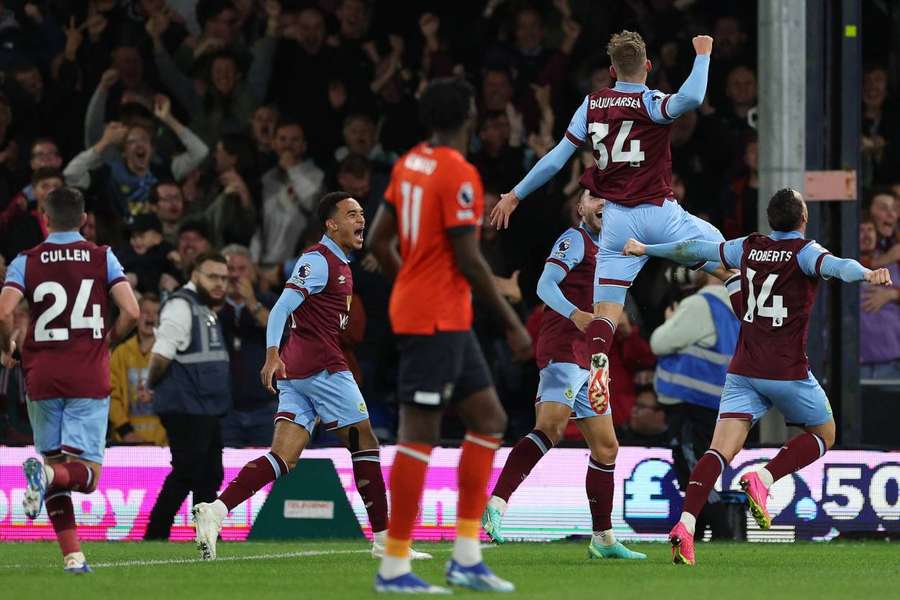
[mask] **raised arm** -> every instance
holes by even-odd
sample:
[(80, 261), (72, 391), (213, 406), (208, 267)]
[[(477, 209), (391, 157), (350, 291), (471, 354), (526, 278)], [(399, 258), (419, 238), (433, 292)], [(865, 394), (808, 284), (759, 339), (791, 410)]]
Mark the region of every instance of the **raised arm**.
[(623, 253), (627, 255), (640, 256), (644, 255), (668, 259), (676, 262), (689, 264), (704, 261), (720, 262), (720, 243), (701, 240), (687, 240), (671, 243), (652, 245), (646, 245), (631, 238), (624, 247)]
[(797, 259), (803, 272), (810, 277), (820, 277), (826, 279), (834, 277), (848, 283), (863, 281), (877, 285), (892, 286), (890, 272), (885, 268), (870, 270), (853, 259), (836, 257), (818, 243), (812, 242), (798, 252)]
[(691, 73), (676, 93), (665, 98), (661, 104), (662, 117), (672, 120), (683, 114), (700, 106), (704, 99), (706, 92), (709, 68), (713, 39), (708, 36), (697, 36), (692, 39), (696, 55)]

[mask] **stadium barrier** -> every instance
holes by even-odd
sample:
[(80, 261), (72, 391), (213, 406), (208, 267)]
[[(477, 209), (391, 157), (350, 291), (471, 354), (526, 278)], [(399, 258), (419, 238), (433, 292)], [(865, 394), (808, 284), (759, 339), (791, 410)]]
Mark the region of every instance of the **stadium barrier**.
[[(775, 521), (772, 529), (763, 533), (749, 518), (747, 532), (749, 541), (827, 540), (842, 534), (865, 532), (900, 532), (900, 452), (856, 451), (832, 451), (819, 461), (776, 483), (768, 505)], [(170, 469), (168, 449), (151, 447), (116, 447), (108, 449), (99, 489), (90, 495), (72, 494), (82, 540), (140, 540), (160, 486)], [(503, 529), (509, 539), (549, 540), (591, 533), (591, 521), (583, 485), (588, 456), (587, 449), (552, 449), (512, 498)], [(679, 515), (682, 501), (667, 449), (622, 447), (617, 460), (613, 521), (616, 535), (623, 539), (662, 540)], [(456, 467), (460, 449), (436, 448), (432, 456), (420, 516), (413, 535), (416, 540), (436, 540), (452, 538), (456, 517)], [(54, 534), (44, 511), (33, 523), (24, 516), (21, 505), (24, 487), (20, 464), (35, 453), (32, 448), (0, 448), (0, 540), (52, 539)], [(344, 449), (317, 449), (304, 452), (304, 458), (330, 458), (362, 530), (367, 536), (371, 535), (362, 501), (355, 490), (350, 456)], [(222, 535), (225, 540), (245, 540), (270, 491), (270, 485), (237, 509), (226, 520)], [(774, 456), (777, 448), (742, 451), (717, 484), (718, 488), (737, 489), (738, 476)], [(225, 449), (225, 482), (230, 481), (244, 464), (262, 454), (259, 449)], [(192, 538), (187, 502), (177, 515), (171, 538), (184, 541)], [(381, 454), (385, 475), (388, 479), (396, 449), (386, 446)], [(504, 447), (496, 455), (491, 485), (496, 478), (510, 450)]]

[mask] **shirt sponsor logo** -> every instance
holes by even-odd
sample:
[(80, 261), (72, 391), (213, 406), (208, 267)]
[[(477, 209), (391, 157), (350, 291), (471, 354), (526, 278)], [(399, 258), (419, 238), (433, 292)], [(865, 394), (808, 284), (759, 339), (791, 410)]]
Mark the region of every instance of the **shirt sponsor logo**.
[(322, 519), (329, 520), (334, 519), (334, 501), (300, 500), (285, 500), (283, 508), (283, 517), (287, 519)]
[(349, 325), (349, 315), (342, 312), (339, 316), (339, 324), (340, 330), (346, 330)]

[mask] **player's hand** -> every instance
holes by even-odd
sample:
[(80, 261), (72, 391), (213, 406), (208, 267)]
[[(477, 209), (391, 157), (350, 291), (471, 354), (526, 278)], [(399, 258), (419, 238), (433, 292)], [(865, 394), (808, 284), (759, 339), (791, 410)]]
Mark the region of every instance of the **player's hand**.
[(580, 332), (585, 332), (593, 317), (591, 313), (577, 309), (570, 315), (570, 319)]
[(261, 371), (261, 378), (263, 386), (272, 394), (276, 396), (277, 392), (272, 382), (273, 376), (279, 379), (284, 379), (287, 377), (286, 372), (286, 368), (284, 363), (279, 356), (277, 348), (272, 347), (267, 349), (266, 357), (266, 361)]
[(626, 243), (623, 249), (623, 254), (633, 256), (641, 256), (645, 255), (646, 251), (646, 245), (632, 238), (626, 242)]
[(865, 281), (871, 284), (877, 285), (892, 286), (893, 284), (888, 268), (879, 268), (868, 272), (865, 276)]
[(507, 342), (512, 352), (512, 357), (514, 361), (523, 362), (529, 359), (533, 356), (532, 339), (522, 323), (518, 323), (512, 328), (506, 331)]
[(707, 55), (711, 54), (713, 42), (713, 38), (705, 35), (694, 36), (692, 40), (693, 46), (697, 55)]
[(14, 368), (19, 362), (13, 358), (13, 354), (15, 351), (16, 345), (15, 341), (11, 339), (9, 343), (9, 349), (0, 352), (0, 365), (8, 369)]
[(501, 195), (500, 200), (495, 206), (490, 215), (490, 225), (495, 227), (499, 230), (508, 228), (509, 224), (509, 219), (511, 215), (516, 209), (519, 203), (519, 199), (516, 196), (514, 191), (512, 191)]

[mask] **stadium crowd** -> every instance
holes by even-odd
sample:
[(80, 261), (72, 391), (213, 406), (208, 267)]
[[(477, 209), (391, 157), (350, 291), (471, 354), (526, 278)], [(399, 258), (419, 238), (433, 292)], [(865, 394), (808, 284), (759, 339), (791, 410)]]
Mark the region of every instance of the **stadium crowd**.
[[(221, 423), (225, 446), (268, 446), (276, 403), (259, 382), (268, 313), (297, 257), (323, 235), (314, 216), (317, 200), (329, 190), (347, 190), (361, 203), (370, 224), (380, 204), (394, 160), (425, 135), (415, 116), (417, 95), (431, 78), (451, 76), (468, 78), (478, 90), (479, 122), (467, 157), (479, 168), (486, 190), (485, 214), (560, 138), (583, 95), (611, 84), (604, 40), (623, 27), (641, 32), (652, 58), (649, 87), (673, 93), (691, 68), (690, 37), (707, 31), (715, 40), (706, 102), (672, 124), (673, 188), (678, 201), (732, 238), (757, 230), (758, 172), (755, 3), (663, 0), (518, 2), (416, 3), (418, 13), (386, 3), (360, 0), (94, 0), (75, 2), (0, 2), (0, 267), (46, 237), (40, 202), (52, 190), (67, 184), (85, 190), (90, 217), (82, 232), (87, 239), (112, 246), (140, 299), (141, 316), (135, 335), (112, 351), (111, 443), (166, 445), (166, 434), (154, 413), (145, 379), (162, 301), (189, 279), (194, 256), (218, 249), (228, 258), (228, 292), (219, 314), (229, 349), (233, 406)], [(676, 265), (656, 260), (645, 268), (630, 292), (612, 356), (612, 411), (622, 444), (667, 444), (667, 411), (653, 384), (656, 359), (681, 343), (682, 300), (710, 282)], [(543, 308), (534, 290), (545, 259), (561, 230), (578, 223), (579, 177), (593, 158), (588, 148), (557, 178), (523, 203), (507, 231), (484, 227), (480, 244), (502, 292), (536, 336)], [(866, 266), (888, 266), (899, 281), (900, 119), (885, 56), (876, 56), (863, 75), (863, 179), (866, 196), (861, 204), (860, 249)], [(354, 308), (342, 343), (382, 441), (395, 434), (396, 351), (387, 314), (390, 286), (373, 255), (364, 252), (353, 261)], [(900, 290), (861, 287), (861, 373), (864, 378), (900, 378)], [(513, 362), (503, 333), (485, 310), (476, 308), (476, 330), (510, 419), (510, 439), (532, 427), (537, 366)], [(0, 443), (29, 443), (22, 374), (18, 368), (0, 370)], [(19, 336), (28, 328), (28, 312), (24, 303), (15, 317)], [(449, 419), (444, 436), (458, 439), (462, 431)]]

